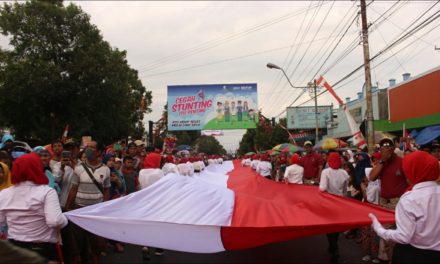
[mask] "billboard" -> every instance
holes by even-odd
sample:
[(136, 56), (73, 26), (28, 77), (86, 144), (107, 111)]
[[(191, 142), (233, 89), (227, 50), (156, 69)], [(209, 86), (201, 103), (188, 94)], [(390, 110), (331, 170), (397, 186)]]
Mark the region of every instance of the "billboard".
[(178, 85), (168, 86), (168, 130), (216, 130), (256, 128), (258, 120), (257, 84), (253, 83), (247, 84), (227, 84), (193, 85)]
[[(286, 111), (287, 115), (287, 129), (311, 129), (316, 127), (315, 114), (315, 106), (306, 106), (304, 107), (288, 107)], [(326, 128), (329, 121), (332, 121), (332, 106), (318, 106), (318, 128)]]
[(202, 130), (201, 133), (201, 135), (210, 136), (223, 136), (224, 134), (222, 130)]

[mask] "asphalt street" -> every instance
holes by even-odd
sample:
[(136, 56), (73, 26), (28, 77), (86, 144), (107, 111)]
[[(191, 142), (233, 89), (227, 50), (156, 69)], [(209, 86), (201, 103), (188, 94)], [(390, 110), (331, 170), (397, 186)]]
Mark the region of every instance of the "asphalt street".
[[(328, 243), (325, 235), (320, 235), (271, 244), (251, 249), (235, 251), (228, 251), (212, 254), (197, 254), (166, 250), (162, 256), (158, 256), (154, 255), (154, 249), (150, 249), (150, 260), (143, 260), (140, 246), (132, 245), (125, 245), (125, 252), (121, 253), (115, 252), (113, 248), (109, 247), (108, 255), (102, 259), (103, 263), (196, 263), (331, 263), (330, 256), (327, 251)], [(368, 263), (361, 260), (364, 254), (360, 245), (353, 240), (348, 240), (341, 234), (339, 241), (339, 247), (340, 257), (338, 263)]]

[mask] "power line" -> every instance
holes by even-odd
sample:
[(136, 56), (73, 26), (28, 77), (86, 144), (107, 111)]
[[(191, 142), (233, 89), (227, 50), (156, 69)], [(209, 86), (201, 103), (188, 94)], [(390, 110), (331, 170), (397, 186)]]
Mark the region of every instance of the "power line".
[[(292, 43), (293, 46), (296, 42), (299, 35), (302, 30), (305, 20), (307, 16), (312, 3), (310, 1), (309, 8), (304, 15), (298, 31), (296, 31), (296, 35), (294, 40)], [(276, 91), (279, 86), (280, 83), (284, 76), (281, 72), (279, 72), (272, 86), (274, 91)], [(289, 50), (289, 51), (282, 64), (282, 68), (285, 68), (286, 64), (287, 61), (291, 53), (293, 47), (292, 46)], [(270, 102), (272, 101), (273, 95), (270, 95), (268, 99), (265, 101)], [(298, 49), (295, 49), (295, 55), (297, 50)]]
[[(252, 53), (246, 55), (234, 57), (202, 64), (185, 67), (173, 70), (156, 73), (139, 76), (142, 78), (156, 76), (177, 72), (207, 66), (236, 60), (254, 56), (263, 54), (267, 53), (281, 50), (286, 49), (291, 47), (291, 45), (288, 46), (280, 47), (261, 51)], [(316, 40), (317, 41), (324, 41), (330, 39), (328, 38), (323, 38)], [(304, 43), (308, 43), (311, 41), (308, 41)], [(334, 36), (337, 37), (339, 36)]]
[[(250, 34), (268, 27), (278, 23), (294, 17), (304, 12), (304, 10), (294, 12), (290, 13), (284, 15), (255, 26), (248, 28), (237, 33), (232, 34), (202, 43), (193, 47), (162, 58), (155, 61), (150, 64), (143, 66), (139, 67), (139, 71), (150, 71), (165, 64), (186, 58), (187, 57), (194, 55), (226, 43), (232, 40), (234, 40)], [(313, 8), (322, 4), (311, 7)]]
[[(334, 90), (340, 89), (341, 88), (351, 82), (362, 76), (362, 74), (356, 78), (355, 78), (347, 83), (339, 87), (337, 87), (340, 83), (346, 80), (358, 71), (364, 67), (363, 63), (362, 65), (332, 85), (335, 89)], [(418, 39), (414, 40), (410, 43), (399, 50), (396, 54), (409, 47), (414, 43)], [(392, 58), (394, 56), (390, 56), (375, 66), (376, 67), (380, 66), (382, 64)], [(430, 30), (423, 34), (423, 36), (426, 35), (432, 31), (440, 26), (440, 24), (434, 27)], [(370, 61), (377, 58), (381, 55), (385, 53), (382, 52), (378, 52)], [(300, 104), (299, 106), (303, 105), (311, 101), (313, 99), (310, 99)], [(327, 90), (323, 90), (318, 96), (317, 94), (318, 97), (327, 92)], [(438, 18), (438, 17), (439, 16), (435, 17)]]
[[(310, 42), (302, 56), (299, 61), (296, 65), (292, 73), (291, 73), (289, 78), (292, 79), (297, 69), (301, 63), (308, 51), (312, 43), (320, 29), (321, 29), (322, 23), (319, 26), (312, 39), (312, 42)], [(321, 7), (319, 7), (317, 11), (316, 9), (305, 31), (305, 33), (308, 33)], [(292, 57), (285, 71), (287, 71), (291, 64), (293, 60), (293, 57)], [(276, 106), (279, 100), (283, 98), (277, 98), (277, 99), (273, 105), (274, 106)], [(327, 14), (322, 21), (323, 22), (327, 18), (328, 14), (328, 11)], [(304, 37), (308, 34), (303, 34), (302, 39), (304, 39)], [(283, 89), (286, 85), (287, 87), (287, 83), (285, 83)], [(329, 10), (330, 11), (331, 7)]]
[[(327, 73), (326, 72), (334, 67), (334, 65), (338, 63), (355, 49), (357, 45), (353, 45), (354, 41), (349, 48), (330, 66), (328, 68), (323, 74)], [(422, 17), (430, 10), (436, 5), (434, 4), (417, 19), (411, 24), (413, 24), (417, 21)], [(363, 67), (363, 63), (362, 65), (353, 71), (353, 72), (346, 76), (347, 79), (349, 77)], [(296, 99), (295, 97), (295, 99), (289, 106), (293, 105), (304, 93), (303, 91)], [(277, 117), (281, 116), (286, 110), (284, 109), (281, 113), (277, 115)], [(393, 11), (389, 16), (390, 16), (396, 12), (397, 10), (401, 8), (401, 5), (398, 9)], [(388, 12), (390, 9), (396, 5), (394, 5), (386, 11), (385, 10), (384, 14)], [(301, 105), (312, 100), (313, 98), (312, 98), (301, 104)], [(318, 96), (326, 92), (326, 90), (322, 91)], [(377, 57), (378, 56), (382, 53), (379, 52), (376, 56)], [(369, 60), (372, 61), (375, 57), (374, 57)], [(387, 50), (382, 50), (383, 53)], [(378, 22), (379, 19), (374, 20)], [(344, 81), (344, 78), (341, 80), (340, 81)], [(395, 45), (395, 43), (391, 44), (391, 45)], [(388, 49), (392, 47), (393, 46), (390, 46)], [(336, 85), (337, 84), (333, 85), (336, 86)], [(380, 16), (383, 17), (385, 16)], [(377, 25), (376, 28), (378, 27)]]

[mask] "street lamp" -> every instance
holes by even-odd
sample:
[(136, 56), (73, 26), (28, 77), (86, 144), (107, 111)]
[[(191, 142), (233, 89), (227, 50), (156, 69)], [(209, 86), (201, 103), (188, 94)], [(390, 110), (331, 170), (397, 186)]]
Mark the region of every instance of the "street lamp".
[(305, 89), (309, 89), (309, 93), (312, 98), (311, 90), (312, 91), (314, 92), (315, 110), (315, 143), (316, 145), (319, 139), (318, 133), (319, 133), (318, 111), (317, 100), (317, 89), (316, 80), (312, 81), (314, 82), (309, 82), (307, 87), (301, 87), (295, 86), (291, 83), (290, 79), (285, 72), (283, 68), (275, 64), (271, 63), (266, 63), (268, 64), (266, 66), (270, 69), (276, 69), (281, 70), (292, 88)]

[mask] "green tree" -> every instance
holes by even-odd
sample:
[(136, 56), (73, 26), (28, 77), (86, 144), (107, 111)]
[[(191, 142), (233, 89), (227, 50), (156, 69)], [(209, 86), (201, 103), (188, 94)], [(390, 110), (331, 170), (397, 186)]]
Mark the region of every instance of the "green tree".
[[(194, 146), (196, 142), (196, 141), (201, 135), (201, 131), (199, 130), (190, 130), (186, 131), (169, 131), (173, 134), (176, 135), (177, 139), (177, 146), (181, 145), (185, 145)], [(162, 132), (163, 137), (164, 136), (169, 132), (168, 129), (165, 125), (161, 130)], [(167, 119), (167, 104), (165, 104), (164, 107), (162, 117), (166, 117)]]
[(211, 136), (201, 136), (196, 140), (195, 147), (196, 151), (200, 153), (205, 153), (209, 155), (213, 155), (214, 154), (218, 155), (222, 155), (226, 154), (226, 150), (223, 147), (218, 141), (218, 140)]
[(247, 129), (246, 133), (244, 134), (240, 143), (238, 152), (242, 155), (248, 152), (255, 152), (255, 149), (260, 150), (265, 150), (270, 149), (275, 146), (279, 144), (288, 142), (288, 133), (282, 128), (277, 124), (279, 123), (286, 127), (286, 118), (281, 118), (278, 123), (268, 131), (263, 125), (259, 125), (254, 129)]
[[(34, 1), (10, 4), (5, 2), (0, 9), (0, 32), (9, 38), (12, 49), (0, 49), (0, 91), (3, 95), (0, 99), (1, 118), (4, 126), (10, 127), (18, 138), (26, 139), (35, 138), (46, 142), (59, 137), (65, 125), (70, 124), (69, 135), (76, 136), (89, 135), (105, 144), (117, 138), (143, 133), (143, 127), (138, 124), (145, 113), (151, 112), (151, 92), (147, 92), (139, 79), (137, 71), (129, 67), (126, 57), (126, 52), (112, 47), (102, 37), (98, 28), (90, 23), (90, 17), (74, 4), (63, 6), (62, 1)], [(143, 95), (147, 106), (143, 109), (138, 108)]]
[(282, 126), (286, 127), (286, 118), (281, 118), (278, 123), (272, 129), (271, 137), (270, 138), (270, 142), (272, 147), (282, 143), (288, 143), (288, 133), (282, 128), (278, 125), (279, 124), (284, 125)]

